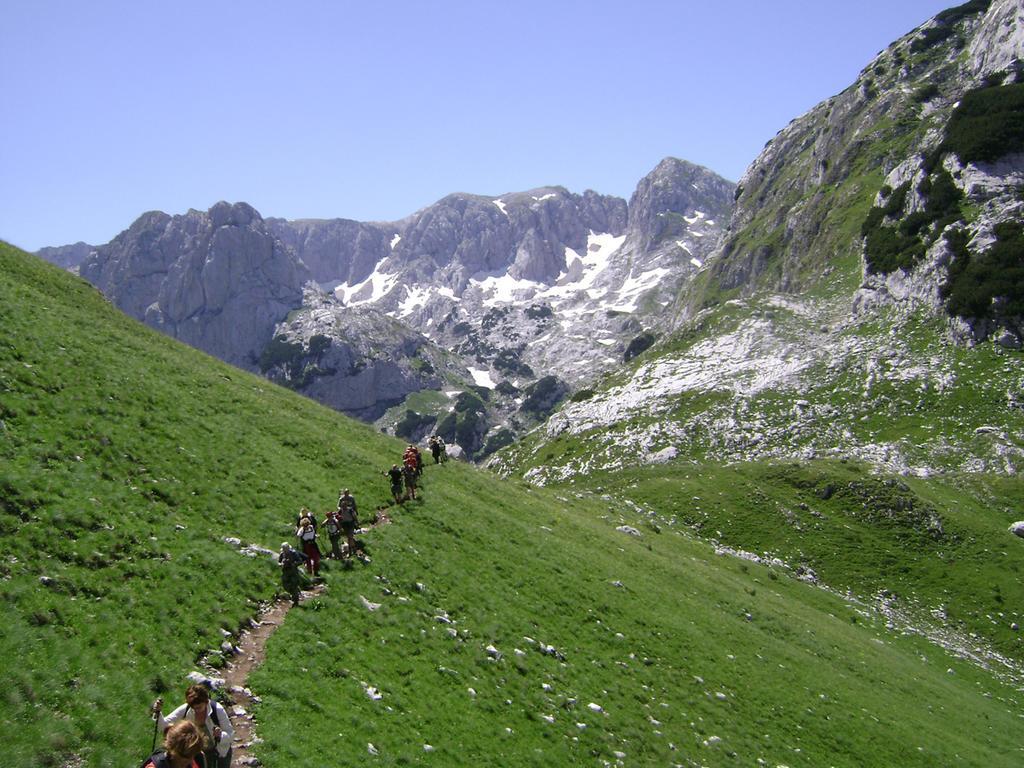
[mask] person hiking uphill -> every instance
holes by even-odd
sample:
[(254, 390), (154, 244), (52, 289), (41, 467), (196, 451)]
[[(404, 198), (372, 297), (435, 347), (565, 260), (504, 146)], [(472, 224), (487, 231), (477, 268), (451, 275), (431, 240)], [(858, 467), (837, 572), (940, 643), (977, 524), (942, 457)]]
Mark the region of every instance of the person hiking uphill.
[(186, 703), (173, 710), (165, 719), (161, 714), (162, 700), (158, 698), (153, 706), (158, 726), (167, 729), (180, 721), (186, 721), (195, 725), (199, 732), (202, 742), (202, 750), (207, 768), (230, 768), (234, 733), (234, 729), (226, 712), (217, 702), (211, 701), (208, 689), (199, 683), (188, 686), (185, 696)]
[(435, 465), (447, 460), (446, 449), (443, 439), (438, 435), (434, 435), (429, 438), (428, 445), (434, 460)]
[(312, 577), (318, 577), (321, 554), (316, 539), (316, 527), (313, 522), (313, 515), (303, 508), (309, 516), (302, 517), (295, 534), (300, 540), (303, 552), (307, 558), (307, 570)]
[(309, 559), (304, 554), (294, 549), (286, 542), (282, 542), (278, 559), (278, 563), (282, 570), (282, 585), (285, 591), (291, 598), (294, 606), (299, 605), (300, 587), (303, 582), (299, 567)]
[(346, 555), (350, 558), (356, 555), (357, 549), (357, 543), (355, 539), (355, 531), (358, 526), (358, 517), (356, 501), (350, 493), (349, 488), (341, 490), (337, 506), (337, 515), (346, 538)]
[(392, 495), (396, 504), (400, 504), (406, 499), (403, 495), (403, 487), (404, 481), (402, 469), (396, 464), (393, 464), (391, 469), (384, 473), (389, 477), (390, 483), (390, 487)]
[(343, 560), (343, 555), (340, 546), (340, 540), (343, 530), (339, 514), (335, 509), (327, 512), (323, 524), (329, 538), (331, 546), (331, 550), (326, 557), (338, 560)]
[(403, 465), (402, 470), (406, 491), (405, 498), (415, 500), (416, 498), (417, 480), (418, 474), (415, 467), (415, 460), (411, 461), (406, 461)]
[[(143, 768), (213, 768), (206, 766), (202, 757), (203, 753), (203, 739), (199, 729), (195, 724), (189, 721), (181, 721), (168, 728), (165, 734), (163, 748), (154, 752), (143, 764)], [(197, 757), (204, 762), (197, 762)]]

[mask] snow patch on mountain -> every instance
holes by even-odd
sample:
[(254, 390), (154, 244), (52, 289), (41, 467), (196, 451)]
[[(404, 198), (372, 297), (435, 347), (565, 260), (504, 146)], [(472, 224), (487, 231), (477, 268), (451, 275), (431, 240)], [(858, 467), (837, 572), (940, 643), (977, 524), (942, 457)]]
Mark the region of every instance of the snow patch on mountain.
[(496, 385), (489, 371), (476, 369), (471, 367), (469, 371), (476, 385), (493, 389)]
[(377, 263), (373, 273), (364, 280), (354, 285), (342, 284), (337, 286), (334, 290), (335, 297), (345, 305), (353, 306), (375, 303), (388, 294), (398, 284), (398, 275), (381, 272), (384, 261)]

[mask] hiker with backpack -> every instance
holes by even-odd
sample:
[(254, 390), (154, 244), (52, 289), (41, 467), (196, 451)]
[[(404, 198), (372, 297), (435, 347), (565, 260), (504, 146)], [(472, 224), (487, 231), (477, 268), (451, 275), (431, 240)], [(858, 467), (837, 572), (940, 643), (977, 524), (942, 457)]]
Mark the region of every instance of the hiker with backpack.
[(194, 723), (186, 720), (174, 724), (167, 729), (164, 737), (163, 748), (155, 751), (143, 762), (140, 768), (212, 768), (212, 766), (207, 766), (203, 757), (203, 738), (199, 729)]
[(439, 435), (434, 435), (429, 438), (428, 445), (434, 460), (435, 465), (443, 462), (447, 460), (445, 443)]
[(341, 490), (337, 506), (337, 515), (346, 538), (346, 555), (350, 558), (356, 555), (357, 543), (355, 539), (355, 531), (358, 526), (358, 517), (356, 501), (350, 493), (349, 488)]
[(404, 479), (402, 470), (397, 464), (393, 464), (392, 468), (384, 473), (390, 478), (390, 487), (392, 495), (396, 504), (401, 504), (404, 500), (403, 491)]
[(282, 542), (278, 559), (278, 563), (282, 570), (282, 585), (285, 591), (291, 598), (294, 606), (299, 605), (300, 589), (303, 578), (300, 571), (300, 566), (308, 560), (305, 554), (294, 549), (286, 542)]
[(327, 512), (323, 523), (324, 527), (327, 532), (331, 546), (331, 550), (326, 557), (338, 560), (343, 560), (343, 555), (340, 546), (340, 540), (343, 530), (339, 514), (335, 509)]
[(317, 534), (316, 527), (313, 522), (314, 516), (307, 509), (303, 509), (307, 516), (301, 517), (296, 533), (303, 551), (307, 558), (307, 569), (310, 575), (315, 578), (319, 575), (319, 570), (321, 555), (316, 539)]
[(211, 698), (206, 685), (194, 684), (188, 687), (185, 696), (186, 702), (174, 710), (164, 718), (161, 713), (162, 699), (157, 699), (153, 706), (157, 719), (157, 725), (167, 730), (181, 721), (192, 723), (198, 730), (207, 768), (230, 768), (234, 730), (229, 717), (223, 707)]
[(417, 478), (418, 474), (415, 467), (415, 460), (411, 461), (404, 462), (402, 469), (406, 492), (405, 498), (416, 500)]

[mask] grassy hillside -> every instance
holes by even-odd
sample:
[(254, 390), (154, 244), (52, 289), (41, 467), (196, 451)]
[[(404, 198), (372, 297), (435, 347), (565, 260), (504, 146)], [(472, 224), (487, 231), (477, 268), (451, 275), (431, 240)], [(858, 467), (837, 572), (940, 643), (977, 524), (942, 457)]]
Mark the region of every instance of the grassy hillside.
[[(658, 509), (651, 515), (597, 489), (537, 489), (453, 463), (426, 472), (424, 501), (395, 512), (395, 523), (367, 534), (372, 563), (328, 573), (325, 595), (290, 613), (250, 686), (260, 698), (258, 752), (264, 765), (753, 765), (1018, 765), (1019, 682), (958, 659), (920, 635), (886, 627), (886, 619), (858, 603), (792, 578), (786, 570), (716, 554), (667, 503), (706, 493), (687, 478), (629, 478), (639, 500)], [(148, 750), (153, 730), (144, 709), (158, 691), (178, 699), (185, 674), (220, 645), (276, 588), (277, 571), (269, 557), (248, 558), (223, 537), (274, 547), (286, 537), (297, 506), (328, 507), (341, 485), (351, 486), (367, 511), (387, 495), (380, 469), (392, 462), (398, 444), (303, 399), (189, 350), (122, 317), (86, 284), (6, 246), (0, 246), (0, 525), (4, 543), (0, 587), (6, 618), (0, 646), (6, 665), (0, 715), (6, 741), (5, 766), (129, 766)], [(1004, 520), (984, 517), (980, 492), (958, 517), (925, 486), (917, 493), (948, 516), (946, 528), (966, 542), (957, 555), (984, 571), (983, 549), (995, 550)], [(1021, 561), (1007, 542), (997, 585), (1008, 617), (1022, 602), (1019, 581), (1006, 577)], [(740, 486), (749, 471), (713, 512), (755, 518)], [(870, 546), (848, 549), (835, 573), (870, 572)], [(778, 526), (757, 534), (783, 554), (800, 543)], [(974, 579), (948, 579), (949, 606), (963, 606)], [(782, 477), (770, 494), (819, 480)], [(996, 633), (990, 642), (1010, 653), (1014, 637)], [(837, 482), (856, 482), (857, 470), (835, 469)], [(896, 570), (909, 546), (889, 552)], [(838, 519), (842, 509), (824, 505), (822, 512)]]

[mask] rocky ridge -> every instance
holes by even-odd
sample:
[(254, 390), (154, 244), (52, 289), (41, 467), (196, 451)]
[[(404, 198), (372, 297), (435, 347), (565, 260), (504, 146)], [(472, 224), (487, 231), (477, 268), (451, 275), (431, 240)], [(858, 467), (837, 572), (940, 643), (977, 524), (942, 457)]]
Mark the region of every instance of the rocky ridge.
[[(879, 54), (851, 87), (789, 124), (765, 149), (740, 180), (732, 222), (721, 247), (709, 257), (705, 280), (688, 282), (680, 296), (677, 335), (590, 391), (580, 392), (533, 435), (495, 461), (496, 468), (544, 483), (594, 471), (686, 458), (730, 462), (760, 459), (857, 458), (893, 471), (919, 475), (948, 471), (1020, 473), (1024, 456), (1024, 381), (1019, 364), (1020, 328), (1012, 319), (949, 317), (948, 302), (951, 265), (984, 258), (1006, 227), (1021, 221), (1022, 155), (999, 144), (995, 160), (967, 160), (950, 150), (949, 127), (961, 102), (977, 91), (1019, 81), (1024, 5), (1018, 0), (968, 3), (938, 15)], [(872, 247), (873, 232), (881, 226), (884, 244), (898, 242), (896, 269), (878, 260), (894, 251)], [(935, 203), (942, 186), (945, 208)]]
[[(416, 418), (424, 429), (454, 411), (457, 394), (473, 390), (484, 400), (473, 428), (461, 431), (471, 455), (499, 432), (495, 445), (541, 420), (561, 398), (651, 341), (650, 330), (686, 281), (699, 271), (728, 219), (733, 185), (705, 169), (669, 157), (641, 182), (630, 202), (587, 190), (581, 196), (555, 186), (492, 197), (455, 193), (397, 223), (266, 219), (246, 204), (219, 203), (207, 212), (191, 211), (182, 216), (148, 212), (112, 242), (91, 250), (79, 270), (125, 312), (172, 336), (237, 365), (262, 372), (333, 407), (363, 419), (376, 419), (417, 391), (449, 392)], [(382, 422), (392, 430), (405, 413), (400, 408)], [(460, 439), (453, 425), (450, 440)]]

